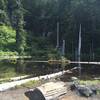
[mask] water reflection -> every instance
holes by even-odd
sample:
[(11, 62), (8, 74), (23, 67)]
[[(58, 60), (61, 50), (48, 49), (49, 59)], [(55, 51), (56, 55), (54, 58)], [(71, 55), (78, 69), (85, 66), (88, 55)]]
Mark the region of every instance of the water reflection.
[[(17, 74), (31, 74), (32, 76), (33, 77), (43, 75), (54, 73), (58, 72), (62, 70), (63, 70), (61, 66), (62, 65), (56, 65), (58, 64), (52, 65), (51, 65), (47, 63), (39, 63), (25, 62), (21, 63), (17, 62), (18, 63), (12, 63), (7, 61), (3, 61), (1, 62), (0, 63), (0, 77), (2, 78), (3, 75), (7, 73), (13, 74), (13, 72)], [(99, 65), (82, 65), (82, 77), (89, 74), (89, 77), (91, 77), (95, 75), (95, 77), (100, 76), (100, 69)], [(72, 64), (70, 65), (66, 65), (65, 68), (66, 70), (69, 69), (73, 68), (75, 65), (76, 64)], [(79, 74), (74, 73), (77, 75)]]
[(19, 62), (19, 61), (15, 63), (10, 62), (6, 60), (7, 61), (4, 61), (0, 62), (0, 72), (1, 70), (0, 76), (2, 77), (1, 73), (2, 74), (9, 73), (11, 73), (11, 71), (17, 74), (32, 74), (33, 76), (33, 77), (41, 75), (49, 74), (53, 73), (58, 72), (61, 70), (62, 70), (60, 66), (61, 65), (51, 65), (47, 63), (39, 63), (25, 62)]

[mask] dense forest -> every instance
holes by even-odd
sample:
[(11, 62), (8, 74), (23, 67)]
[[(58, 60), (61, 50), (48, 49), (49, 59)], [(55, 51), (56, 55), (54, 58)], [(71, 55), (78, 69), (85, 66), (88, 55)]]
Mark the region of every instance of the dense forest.
[[(62, 52), (63, 40), (65, 40), (65, 53), (64, 55), (69, 59), (74, 60), (77, 58), (78, 44), (78, 37), (80, 25), (81, 25), (82, 31), (81, 29), (82, 35), (82, 46), (81, 59), (83, 60), (87, 60), (91, 61), (95, 60), (99, 60), (100, 56), (99, 57), (100, 51), (100, 4), (100, 0), (0, 0), (0, 55), (29, 55), (33, 56), (38, 59), (39, 58), (47, 59), (52, 57), (56, 58), (63, 54)], [(59, 42), (57, 45), (57, 31), (59, 34)]]

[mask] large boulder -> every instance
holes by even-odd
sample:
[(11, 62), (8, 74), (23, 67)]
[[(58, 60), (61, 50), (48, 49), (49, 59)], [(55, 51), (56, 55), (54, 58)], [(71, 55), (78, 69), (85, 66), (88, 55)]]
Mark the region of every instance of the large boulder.
[(80, 85), (79, 79), (76, 77), (72, 77), (71, 79), (72, 81), (72, 85), (71, 83), (70, 88), (73, 92), (73, 90), (77, 91), (80, 95), (87, 97), (91, 96), (95, 94), (97, 94), (97, 89), (95, 87), (88, 85)]
[(78, 85), (74, 84), (72, 84), (71, 83), (70, 88), (72, 91), (77, 91), (79, 95), (80, 94), (82, 96), (88, 97), (93, 95), (97, 94), (97, 89), (94, 87), (83, 85), (76, 84)]
[(76, 89), (77, 89), (80, 94), (80, 95), (88, 97), (93, 95), (93, 93), (92, 89), (84, 85), (78, 85)]

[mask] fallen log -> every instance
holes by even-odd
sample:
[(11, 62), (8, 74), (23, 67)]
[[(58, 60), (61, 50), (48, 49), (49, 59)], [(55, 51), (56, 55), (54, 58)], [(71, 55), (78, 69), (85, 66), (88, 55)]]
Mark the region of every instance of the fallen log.
[[(37, 87), (37, 88), (32, 90), (32, 89), (26, 92), (25, 95), (30, 99), (31, 98), (33, 100), (54, 100), (59, 99), (57, 98), (67, 93), (67, 88), (65, 83), (63, 82), (58, 81), (60, 82), (49, 82), (44, 84), (39, 87)], [(32, 93), (32, 97), (28, 94)]]

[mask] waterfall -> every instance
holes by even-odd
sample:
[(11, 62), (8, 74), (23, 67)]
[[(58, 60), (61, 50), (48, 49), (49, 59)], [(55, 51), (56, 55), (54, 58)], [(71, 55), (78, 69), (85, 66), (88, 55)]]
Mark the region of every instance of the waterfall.
[[(79, 34), (78, 47), (78, 62), (82, 61), (81, 60), (81, 23), (80, 25)], [(79, 71), (79, 76), (81, 76), (81, 65), (82, 64), (78, 63)]]

